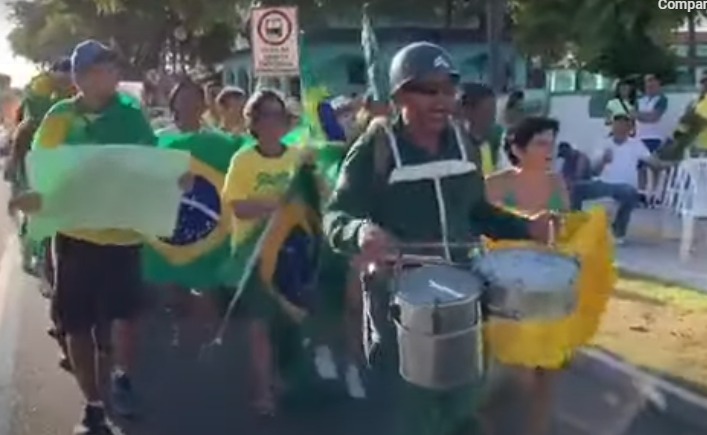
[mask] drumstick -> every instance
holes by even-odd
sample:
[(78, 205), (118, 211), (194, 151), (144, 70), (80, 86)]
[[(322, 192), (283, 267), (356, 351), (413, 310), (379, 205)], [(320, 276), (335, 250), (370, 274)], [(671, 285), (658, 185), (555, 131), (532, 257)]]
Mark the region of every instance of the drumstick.
[(468, 248), (470, 249), (482, 246), (482, 243), (478, 242), (452, 242), (445, 244), (441, 242), (406, 242), (404, 243), (399, 243), (395, 244), (395, 247), (402, 250), (407, 249), (443, 248), (447, 246), (451, 248)]

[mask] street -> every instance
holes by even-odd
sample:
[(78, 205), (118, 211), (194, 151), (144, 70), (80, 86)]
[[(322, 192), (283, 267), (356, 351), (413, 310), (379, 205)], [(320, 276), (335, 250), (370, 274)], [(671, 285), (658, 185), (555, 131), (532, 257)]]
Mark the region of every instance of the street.
[[(135, 383), (144, 403), (145, 417), (133, 423), (117, 422), (125, 435), (259, 434), (266, 435), (307, 435), (322, 431), (328, 435), (381, 435), (390, 433), (391, 420), (387, 417), (385, 401), (372, 400), (356, 402), (346, 399), (341, 388), (327, 388), (325, 396), (313, 404), (291, 404), (275, 419), (267, 421), (259, 420), (250, 413), (243, 328), (234, 323), (219, 353), (207, 361), (199, 361), (197, 345), (177, 349), (170, 346), (170, 331), (166, 315), (159, 309), (153, 309), (144, 322), (142, 346)], [(4, 213), (0, 213), (0, 258), (0, 430), (0, 435), (68, 435), (79, 418), (82, 402), (73, 379), (57, 367), (57, 347), (45, 332), (48, 326), (47, 303), (39, 294), (36, 281), (20, 272), (17, 244), (14, 240), (14, 228)], [(606, 375), (600, 378), (575, 367), (563, 373), (556, 397), (556, 435), (701, 435), (705, 430), (691, 427), (672, 413), (660, 412), (657, 406), (645, 402), (643, 391), (631, 376), (607, 369)], [(520, 421), (511, 406), (500, 419), (502, 434), (517, 435), (520, 429), (512, 426)], [(4, 185), (0, 193), (0, 202), (6, 203), (8, 192)]]

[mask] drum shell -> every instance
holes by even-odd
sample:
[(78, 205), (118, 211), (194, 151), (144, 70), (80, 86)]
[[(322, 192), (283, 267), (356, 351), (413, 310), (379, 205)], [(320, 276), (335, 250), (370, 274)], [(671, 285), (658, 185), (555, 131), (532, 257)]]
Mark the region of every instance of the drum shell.
[(577, 282), (581, 265), (576, 258), (553, 251), (542, 251), (529, 248), (514, 248), (491, 251), (476, 262), (474, 269), (484, 280), (486, 285), (485, 300), (489, 313), (494, 316), (521, 321), (546, 321), (557, 320), (571, 315), (576, 308), (578, 301)]
[(440, 335), (452, 333), (467, 329), (471, 326), (480, 322), (479, 306), (480, 296), (471, 296), (464, 299), (444, 304), (421, 306), (416, 306), (398, 297), (394, 298), (394, 312), (400, 313), (395, 316), (404, 328), (414, 333), (425, 335)]
[(399, 373), (408, 382), (419, 387), (436, 390), (446, 390), (456, 388), (480, 380), (483, 374), (483, 347), (481, 305), (482, 282), (471, 273), (447, 266), (424, 266), (412, 271), (404, 271), (401, 276), (395, 277), (396, 290), (392, 310), (392, 316), (396, 326), (400, 359)]
[(421, 334), (410, 330), (396, 322), (398, 345), (400, 360), (399, 372), (402, 378), (409, 383), (423, 388), (442, 391), (453, 389), (477, 382), (482, 380), (484, 371), (482, 324), (480, 323), (466, 329), (446, 334), (436, 335)]

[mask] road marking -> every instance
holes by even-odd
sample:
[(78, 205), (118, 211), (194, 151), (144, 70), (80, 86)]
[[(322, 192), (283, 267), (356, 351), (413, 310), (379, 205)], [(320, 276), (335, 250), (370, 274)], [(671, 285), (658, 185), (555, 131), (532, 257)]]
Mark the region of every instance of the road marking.
[(633, 378), (637, 378), (645, 381), (652, 387), (656, 387), (663, 392), (667, 392), (692, 405), (702, 409), (707, 410), (707, 399), (699, 395), (677, 385), (653, 375), (645, 372), (627, 363), (621, 361), (603, 352), (586, 348), (582, 353), (593, 359), (597, 360), (611, 368), (621, 372)]
[(19, 243), (16, 237), (10, 236), (6, 242), (0, 263), (0, 435), (9, 435), (13, 410), (14, 392), (13, 380), (15, 364), (15, 355), (19, 330), (20, 310), (18, 305), (20, 292), (20, 284), (17, 280), (13, 281), (19, 268)]

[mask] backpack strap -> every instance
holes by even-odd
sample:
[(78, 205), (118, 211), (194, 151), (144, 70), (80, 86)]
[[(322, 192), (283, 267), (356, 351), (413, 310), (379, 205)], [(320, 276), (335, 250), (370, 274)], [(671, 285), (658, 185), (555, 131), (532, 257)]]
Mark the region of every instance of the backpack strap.
[(453, 131), (455, 139), (458, 143), (461, 142), (461, 146), (460, 149), (465, 151), (466, 155), (459, 156), (474, 164), (477, 168), (481, 168), (481, 162), (482, 160), (480, 147), (472, 141), (470, 136), (456, 120), (450, 120), (450, 126)]
[(374, 151), (373, 165), (376, 178), (385, 179), (390, 170), (391, 159), (393, 158), (393, 152), (391, 148), (390, 137), (391, 131), (386, 117), (377, 117), (372, 119), (368, 126), (365, 134), (371, 137), (373, 141)]

